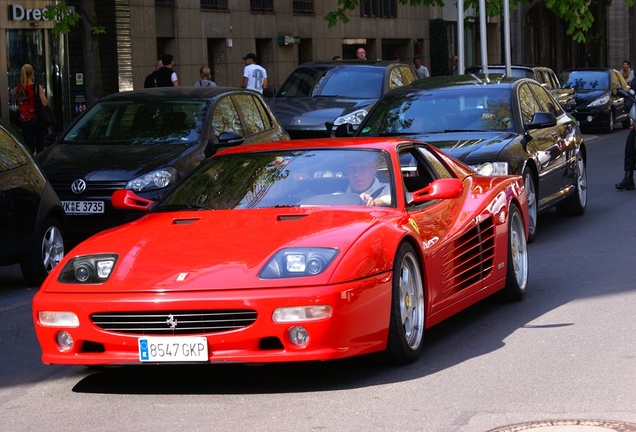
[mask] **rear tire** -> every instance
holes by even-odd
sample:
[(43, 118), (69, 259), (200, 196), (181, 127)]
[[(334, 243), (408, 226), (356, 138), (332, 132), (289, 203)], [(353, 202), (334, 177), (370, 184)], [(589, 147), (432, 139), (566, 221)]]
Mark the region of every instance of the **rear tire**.
[(511, 203), (509, 208), (508, 229), (508, 257), (506, 277), (506, 284), (501, 293), (504, 299), (510, 301), (519, 301), (523, 299), (526, 291), (528, 279), (528, 260), (527, 245), (523, 221), (521, 213), (515, 204)]
[(404, 243), (398, 249), (393, 266), (392, 297), (389, 331), (386, 349), (383, 356), (387, 363), (398, 365), (411, 363), (416, 360), (422, 350), (425, 318), (424, 284), (418, 257), (414, 249), (410, 244)]
[(20, 265), (23, 276), (28, 283), (39, 286), (44, 280), (55, 266), (61, 261), (64, 256), (64, 244), (63, 233), (59, 222), (51, 218), (47, 218), (39, 232), (30, 251)]

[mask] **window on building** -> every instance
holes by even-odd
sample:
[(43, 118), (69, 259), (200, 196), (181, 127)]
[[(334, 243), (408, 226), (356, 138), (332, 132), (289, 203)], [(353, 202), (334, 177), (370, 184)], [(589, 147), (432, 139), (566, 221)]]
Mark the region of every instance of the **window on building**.
[(254, 12), (274, 12), (273, 0), (250, 0), (250, 10)]
[(174, 7), (175, 5), (175, 0), (155, 0), (155, 6), (158, 7)]
[(314, 4), (313, 0), (293, 0), (293, 13), (302, 14), (313, 14), (314, 12)]
[(360, 0), (360, 16), (363, 17), (392, 18), (397, 18), (397, 4), (398, 0)]
[(210, 10), (227, 10), (228, 8), (228, 0), (201, 0), (201, 4), (200, 5), (201, 9)]

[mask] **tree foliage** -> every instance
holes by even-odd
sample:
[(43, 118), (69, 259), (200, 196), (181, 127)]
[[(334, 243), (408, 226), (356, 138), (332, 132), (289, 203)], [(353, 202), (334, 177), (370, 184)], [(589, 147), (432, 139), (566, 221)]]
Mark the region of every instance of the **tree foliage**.
[[(584, 43), (587, 39), (587, 33), (595, 20), (590, 8), (591, 1), (599, 1), (608, 5), (612, 5), (612, 0), (545, 0), (546, 7), (567, 24), (567, 33), (575, 42)], [(360, 0), (338, 0), (338, 7), (326, 14), (324, 18), (330, 28), (336, 25), (338, 21), (345, 23), (350, 22), (346, 12), (354, 11)], [(496, 16), (501, 14), (505, 0), (486, 0), (486, 12), (488, 16)], [(401, 4), (409, 4), (413, 6), (444, 6), (444, 0), (397, 0)], [(479, 10), (479, 0), (464, 0), (464, 10), (470, 9)], [(531, 0), (510, 0), (511, 9), (521, 4), (528, 5)], [(624, 0), (626, 7), (633, 7), (633, 0)]]

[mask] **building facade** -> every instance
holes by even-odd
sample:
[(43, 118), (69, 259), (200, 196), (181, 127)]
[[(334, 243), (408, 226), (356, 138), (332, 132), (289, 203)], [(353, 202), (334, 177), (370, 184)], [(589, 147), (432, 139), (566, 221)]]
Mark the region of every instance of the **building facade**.
[[(424, 64), (431, 69), (431, 19), (445, 22), (444, 52), (450, 57), (456, 53), (457, 13), (455, 3), (449, 1), (445, 7), (405, 6), (397, 0), (360, 0), (358, 8), (347, 15), (351, 21), (329, 28), (323, 16), (338, 7), (338, 0), (94, 0), (99, 23), (107, 32), (99, 37), (102, 86), (103, 94), (142, 88), (144, 79), (155, 67), (157, 59), (164, 53), (173, 54), (180, 85), (193, 85), (199, 78), (199, 68), (206, 64), (212, 71), (212, 79), (222, 86), (239, 86), (242, 80), (243, 56), (252, 51), (267, 71), (269, 84), (278, 88), (295, 67), (304, 61), (331, 59), (335, 56), (354, 58), (357, 47), (364, 47), (368, 58), (390, 60), (397, 55), (403, 62), (411, 62), (414, 56), (421, 56)], [(41, 0), (9, 0), (0, 11), (0, 68), (7, 74), (0, 74), (0, 86), (7, 90), (1, 97), (0, 113), (4, 122), (17, 124), (17, 109), (12, 90), (18, 82), (21, 64), (31, 63), (37, 72), (36, 80), (44, 85), (61, 129), (86, 108), (82, 34), (74, 28), (66, 35), (55, 36), (51, 31), (54, 23), (43, 18), (43, 10), (57, 2)], [(512, 63), (543, 64), (559, 71), (567, 68), (590, 65), (620, 67), (623, 60), (636, 58), (634, 43), (634, 10), (619, 0), (608, 7), (604, 2), (591, 2), (595, 10), (595, 37), (585, 44), (572, 43), (563, 25), (545, 6), (544, 1), (532, 1), (530, 5), (514, 9), (511, 21)], [(480, 34), (475, 12), (468, 10), (464, 27), (465, 65), (480, 64)], [(500, 17), (488, 18), (486, 39), (489, 64), (503, 62), (502, 26)], [(84, 0), (68, 0), (66, 5), (73, 6)]]

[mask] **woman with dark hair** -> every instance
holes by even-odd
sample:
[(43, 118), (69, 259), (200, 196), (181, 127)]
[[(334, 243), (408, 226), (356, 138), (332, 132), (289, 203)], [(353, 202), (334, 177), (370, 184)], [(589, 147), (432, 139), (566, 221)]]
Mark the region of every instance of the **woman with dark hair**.
[(35, 97), (39, 97), (43, 106), (48, 106), (48, 101), (41, 85), (34, 83), (34, 70), (31, 64), (26, 64), (21, 67), (20, 82), (16, 87), (14, 93), (19, 106), (19, 119), (25, 143), (33, 154), (40, 153), (44, 148), (44, 139), (46, 132), (46, 128), (40, 125), (38, 121), (38, 115), (35, 103)]

